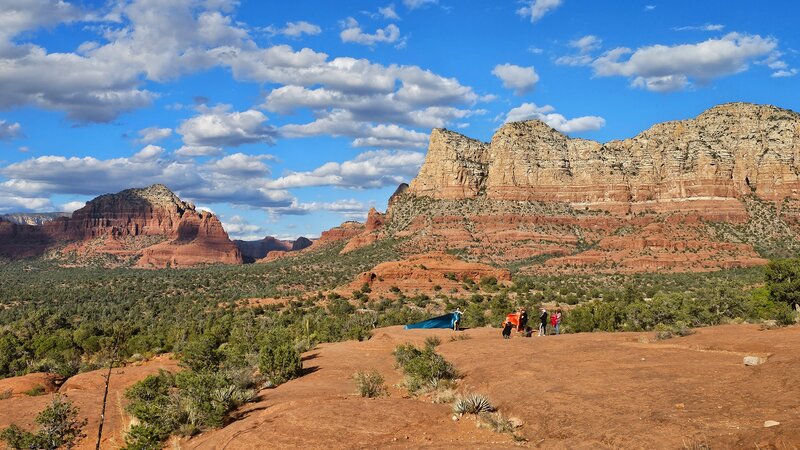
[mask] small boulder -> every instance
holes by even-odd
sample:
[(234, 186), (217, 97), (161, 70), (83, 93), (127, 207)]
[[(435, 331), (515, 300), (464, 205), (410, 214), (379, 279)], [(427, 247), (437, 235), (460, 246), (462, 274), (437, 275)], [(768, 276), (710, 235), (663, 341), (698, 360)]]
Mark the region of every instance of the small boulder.
[(764, 428), (767, 428), (776, 426), (780, 425), (780, 422), (772, 420), (768, 420), (764, 422)]
[(765, 359), (760, 357), (754, 356), (746, 356), (743, 358), (743, 362), (745, 366), (754, 366), (762, 364), (766, 361)]

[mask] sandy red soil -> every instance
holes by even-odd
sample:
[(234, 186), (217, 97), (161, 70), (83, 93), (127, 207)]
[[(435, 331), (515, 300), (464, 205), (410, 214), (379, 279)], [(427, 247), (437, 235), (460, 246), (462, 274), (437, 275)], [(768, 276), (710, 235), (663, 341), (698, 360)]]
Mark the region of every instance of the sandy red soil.
[[(516, 445), (529, 448), (584, 449), (611, 448), (699, 448), (700, 443), (713, 448), (759, 448), (796, 449), (800, 444), (800, 350), (800, 327), (761, 331), (757, 325), (732, 325), (701, 329), (693, 336), (650, 342), (653, 333), (596, 333), (501, 340), (499, 329), (482, 328), (460, 332), (472, 339), (450, 342), (451, 330), (402, 330), (399, 326), (376, 330), (372, 340), (322, 345), (304, 356), (307, 375), (271, 390), (262, 391), (258, 400), (238, 411), (239, 419), (226, 427), (180, 442), (182, 448), (204, 449), (311, 448), (505, 448)], [(397, 343), (420, 342), (432, 334), (441, 338), (440, 352), (463, 373), (462, 388), (489, 396), (503, 414), (520, 418), (524, 423), (520, 431), (528, 442), (514, 443), (511, 436), (477, 428), (469, 417), (453, 423), (449, 405), (436, 405), (425, 399), (404, 398), (402, 389), (391, 387), (389, 397), (371, 400), (357, 397), (351, 376), (358, 370), (379, 370), (392, 386), (402, 379), (391, 354)], [(769, 358), (762, 366), (746, 367), (742, 362), (744, 355), (757, 355)], [(765, 420), (778, 420), (779, 427), (763, 428)]]
[[(512, 447), (570, 449), (653, 448), (723, 448), (798, 449), (800, 440), (800, 326), (761, 331), (758, 325), (728, 325), (699, 329), (695, 335), (656, 342), (652, 333), (594, 333), (501, 340), (499, 328), (480, 328), (459, 332), (466, 340), (451, 341), (451, 330), (404, 330), (400, 327), (377, 329), (371, 341), (324, 344), (304, 355), (305, 375), (278, 387), (261, 391), (257, 400), (235, 412), (235, 420), (224, 428), (167, 443), (167, 448), (204, 449), (326, 448), (502, 448)], [(402, 379), (391, 354), (396, 345), (407, 342), (422, 343), (427, 336), (439, 336), (442, 342), (438, 349), (463, 375), (459, 389), (487, 395), (504, 415), (521, 419), (524, 442), (514, 442), (511, 436), (477, 428), (470, 417), (453, 422), (449, 404), (433, 404), (428, 397), (410, 398), (397, 385)], [(161, 368), (175, 370), (176, 362), (161, 358), (138, 366), (115, 369), (109, 399), (108, 419), (103, 448), (118, 448), (130, 420), (122, 411), (124, 388)], [(80, 448), (93, 448), (102, 389), (102, 371), (74, 376), (60, 388), (90, 420)], [(50, 401), (51, 394), (32, 397), (17, 394), (0, 402), (0, 427), (13, 422), (31, 428), (35, 415)], [(356, 394), (352, 376), (356, 371), (376, 369), (383, 374), (391, 388), (389, 397), (365, 400)], [(767, 358), (761, 366), (745, 367), (741, 361), (746, 354)], [(780, 421), (777, 427), (763, 428), (766, 420)]]

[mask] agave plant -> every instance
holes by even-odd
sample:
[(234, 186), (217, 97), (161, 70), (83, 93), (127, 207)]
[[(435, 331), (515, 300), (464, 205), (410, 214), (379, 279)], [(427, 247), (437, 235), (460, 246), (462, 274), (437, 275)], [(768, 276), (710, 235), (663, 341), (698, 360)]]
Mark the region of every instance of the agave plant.
[(470, 394), (459, 398), (453, 403), (453, 412), (460, 415), (467, 414), (475, 414), (486, 413), (494, 411), (495, 409), (488, 398), (486, 396), (478, 394)]

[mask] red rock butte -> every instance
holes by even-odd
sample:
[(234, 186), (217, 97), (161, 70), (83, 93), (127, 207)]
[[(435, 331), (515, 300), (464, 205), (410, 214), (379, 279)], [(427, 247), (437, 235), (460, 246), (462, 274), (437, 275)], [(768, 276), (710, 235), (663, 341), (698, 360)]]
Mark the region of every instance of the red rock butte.
[(88, 202), (69, 217), (61, 217), (37, 227), (0, 221), (0, 252), (8, 256), (34, 256), (55, 248), (63, 255), (74, 254), (82, 259), (104, 255), (112, 255), (121, 259), (136, 258), (136, 266), (146, 268), (181, 267), (215, 263), (239, 264), (243, 261), (240, 252), (230, 239), (216, 216), (209, 212), (196, 210), (193, 204), (181, 200), (164, 185), (157, 184), (143, 189), (128, 189), (115, 194), (102, 195)]

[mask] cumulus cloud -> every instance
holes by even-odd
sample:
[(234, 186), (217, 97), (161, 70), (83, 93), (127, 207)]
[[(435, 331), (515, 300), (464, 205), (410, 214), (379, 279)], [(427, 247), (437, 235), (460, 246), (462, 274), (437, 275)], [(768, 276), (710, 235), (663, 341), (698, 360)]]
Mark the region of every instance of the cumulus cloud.
[(172, 128), (149, 127), (138, 131), (139, 137), (138, 142), (145, 144), (149, 144), (154, 143), (167, 138), (172, 134)]
[(524, 103), (518, 107), (511, 109), (507, 114), (505, 118), (505, 122), (525, 121), (525, 120), (538, 119), (555, 129), (564, 133), (575, 133), (587, 131), (597, 130), (605, 126), (605, 119), (598, 116), (585, 116), (569, 119), (555, 112), (555, 108), (549, 105), (539, 106), (533, 103)]
[(265, 236), (265, 231), (261, 226), (251, 223), (244, 218), (238, 215), (234, 215), (227, 219), (222, 221), (223, 227), (231, 239), (246, 240), (254, 240), (263, 239)]
[(275, 128), (265, 124), (267, 117), (261, 112), (256, 110), (238, 111), (230, 112), (230, 105), (220, 105), (211, 108), (203, 106), (198, 107), (200, 114), (182, 122), (176, 131), (182, 136), (185, 146), (180, 150), (184, 156), (213, 153), (213, 149), (223, 147), (236, 147), (245, 144), (262, 142), (272, 144), (276, 133)]
[(513, 89), (516, 95), (520, 95), (532, 91), (539, 79), (539, 77), (533, 66), (529, 67), (522, 67), (511, 64), (501, 64), (495, 66), (491, 73), (502, 81), (504, 88)]
[(22, 129), (20, 123), (11, 123), (4, 120), (0, 119), (0, 140), (13, 139), (22, 136)]
[(2, 6), (3, 12), (0, 16), (0, 40), (8, 40), (25, 31), (39, 28), (52, 26), (77, 19), (82, 15), (80, 9), (66, 1), (60, 0), (5, 0)]
[[(42, 156), (11, 164), (1, 169), (0, 174), (9, 179), (0, 185), (0, 196), (5, 194), (24, 195), (30, 197), (46, 198), (53, 194), (68, 194), (94, 196), (104, 193), (115, 192), (134, 186), (145, 186), (156, 183), (165, 184), (182, 196), (196, 202), (211, 203), (223, 202), (254, 207), (278, 207), (291, 205), (294, 199), (287, 191), (267, 187), (269, 179), (261, 176), (269, 172), (261, 164), (270, 157), (252, 157), (237, 154), (202, 164), (192, 161), (181, 161), (169, 158), (141, 158), (137, 157), (104, 159), (89, 157)], [(250, 163), (252, 167), (242, 167)]]
[(562, 0), (526, 0), (525, 5), (517, 10), (517, 14), (525, 18), (528, 18), (533, 23), (539, 20), (547, 13), (557, 8), (562, 4)]
[(377, 150), (362, 153), (354, 159), (340, 163), (336, 162), (329, 162), (311, 171), (289, 173), (270, 182), (267, 186), (278, 189), (284, 189), (314, 186), (334, 186), (352, 188), (377, 188), (387, 186), (393, 186), (403, 182), (407, 182), (417, 174), (426, 156), (422, 152)]
[[(237, 80), (307, 87), (318, 86), (348, 94), (394, 93), (398, 97), (405, 95), (419, 104), (427, 103), (424, 97), (433, 94), (431, 106), (445, 99), (467, 103), (475, 100), (471, 88), (462, 86), (455, 80), (435, 75), (414, 66), (385, 66), (364, 60), (343, 57), (330, 60), (326, 54), (306, 48), (296, 51), (285, 45), (261, 48), (248, 36), (248, 31), (232, 19), (230, 2), (198, 2), (186, 0), (165, 3), (152, 0), (134, 0), (117, 6), (111, 21), (97, 28), (107, 43), (91, 41), (81, 44), (78, 53), (49, 53), (44, 48), (30, 44), (23, 45), (5, 44), (0, 51), (8, 62), (0, 67), (0, 80), (5, 89), (0, 89), (0, 109), (32, 104), (42, 108), (65, 111), (70, 119), (81, 122), (107, 122), (128, 111), (149, 105), (156, 95), (142, 87), (145, 81), (163, 82), (185, 74), (215, 66), (228, 66)], [(363, 43), (400, 42), (397, 26), (388, 26), (373, 34), (352, 30), (345, 33), (345, 39)], [(290, 34), (313, 30), (301, 21), (281, 29)], [(58, 84), (52, 82), (51, 73), (61, 73)], [(399, 81), (402, 88), (396, 90)]]
[(370, 34), (364, 32), (359, 24), (354, 18), (350, 17), (344, 22), (344, 28), (340, 34), (342, 42), (356, 43), (364, 45), (373, 46), (378, 43), (392, 43), (397, 42), (400, 37), (400, 28), (393, 24), (389, 24), (384, 28), (377, 28), (374, 33)]
[(80, 201), (72, 201), (59, 205), (58, 209), (62, 212), (71, 213), (85, 206), (86, 202)]
[(585, 66), (591, 64), (594, 58), (591, 53), (601, 47), (602, 40), (596, 36), (592, 35), (587, 35), (577, 39), (573, 40), (568, 43), (569, 46), (578, 50), (578, 54), (561, 56), (555, 60), (555, 63), (559, 65), (578, 66)]
[(778, 70), (770, 75), (772, 76), (770, 77), (779, 78), (790, 77), (794, 76), (798, 74), (798, 69), (794, 68), (790, 69), (784, 69)]
[(395, 9), (394, 2), (384, 7), (379, 7), (378, 12), (384, 19), (395, 20), (401, 20)]
[(147, 160), (151, 160), (157, 158), (163, 154), (164, 150), (162, 147), (150, 144), (145, 147), (138, 152), (133, 156), (133, 159), (143, 161)]
[(278, 35), (278, 34), (294, 38), (298, 38), (305, 34), (306, 35), (317, 35), (321, 33), (321, 28), (317, 25), (304, 21), (300, 21), (296, 22), (287, 22), (285, 26), (281, 28), (277, 28), (272, 26), (267, 27), (266, 31), (273, 35)]
[(307, 124), (293, 124), (285, 125), (280, 128), (280, 135), (286, 137), (304, 137), (325, 135), (355, 137), (351, 144), (356, 147), (418, 148), (423, 147), (427, 144), (428, 134), (415, 131), (392, 124), (391, 125), (381, 124), (376, 125), (365, 122), (354, 121), (352, 114), (344, 110), (336, 110)]
[(631, 78), (632, 86), (660, 92), (679, 90), (689, 85), (691, 78), (702, 84), (717, 78), (747, 70), (749, 63), (774, 51), (777, 47), (777, 41), (770, 37), (766, 38), (756, 35), (729, 33), (723, 37), (711, 39), (695, 44), (685, 44), (672, 46), (658, 45), (643, 47), (633, 51), (627, 48), (617, 48), (610, 50), (592, 62), (595, 76), (623, 76)]
[(569, 46), (577, 49), (583, 54), (589, 53), (600, 48), (603, 40), (593, 35), (587, 35), (577, 39), (569, 42)]

